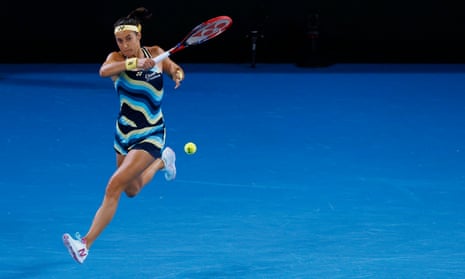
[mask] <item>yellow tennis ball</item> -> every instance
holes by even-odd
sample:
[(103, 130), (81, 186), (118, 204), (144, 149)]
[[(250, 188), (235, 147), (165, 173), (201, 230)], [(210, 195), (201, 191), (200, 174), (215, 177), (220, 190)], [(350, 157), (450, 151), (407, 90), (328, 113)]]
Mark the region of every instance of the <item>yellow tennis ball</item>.
[(195, 153), (196, 153), (197, 149), (197, 148), (196, 144), (192, 142), (189, 142), (184, 145), (184, 150), (186, 154), (191, 155)]

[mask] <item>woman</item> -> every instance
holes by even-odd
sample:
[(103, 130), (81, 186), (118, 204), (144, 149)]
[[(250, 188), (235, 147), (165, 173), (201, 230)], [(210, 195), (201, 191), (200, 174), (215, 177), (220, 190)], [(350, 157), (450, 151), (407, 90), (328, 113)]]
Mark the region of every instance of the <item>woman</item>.
[(157, 171), (164, 170), (166, 180), (172, 180), (176, 177), (175, 154), (169, 147), (164, 148), (166, 131), (162, 112), (160, 107), (163, 96), (163, 72), (167, 73), (175, 81), (175, 88), (179, 87), (184, 77), (184, 73), (181, 67), (168, 58), (156, 64), (152, 58), (164, 52), (159, 46), (141, 47), (141, 22), (150, 18), (151, 14), (144, 8), (138, 8), (125, 17), (118, 19), (114, 25), (114, 33), (119, 50), (109, 54), (99, 71), (100, 77), (111, 77), (120, 99), (120, 110), (116, 125), (114, 148), (116, 152), (117, 169), (109, 180), (103, 201), (95, 216), (88, 233), (81, 239), (78, 235), (75, 240), (67, 233), (63, 235), (63, 241), (71, 255), (78, 263), (83, 263), (91, 246), (112, 219), (116, 211), (121, 194), (125, 192), (128, 197), (135, 197), (141, 190), (154, 176)]

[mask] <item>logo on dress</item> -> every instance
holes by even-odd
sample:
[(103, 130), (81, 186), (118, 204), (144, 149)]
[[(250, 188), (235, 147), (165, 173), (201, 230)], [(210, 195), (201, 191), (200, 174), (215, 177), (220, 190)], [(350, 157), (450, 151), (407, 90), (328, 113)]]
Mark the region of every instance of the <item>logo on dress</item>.
[(157, 72), (147, 72), (145, 75), (146, 82), (147, 81), (149, 81), (157, 78), (161, 76), (161, 73)]

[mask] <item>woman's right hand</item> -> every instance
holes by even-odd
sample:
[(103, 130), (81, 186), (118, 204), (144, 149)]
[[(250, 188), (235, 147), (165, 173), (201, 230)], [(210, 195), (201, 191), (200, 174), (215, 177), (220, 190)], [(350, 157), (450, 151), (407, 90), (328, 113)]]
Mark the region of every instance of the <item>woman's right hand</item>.
[(155, 67), (155, 63), (153, 59), (149, 58), (138, 58), (137, 61), (137, 68), (140, 69), (147, 70), (152, 68)]

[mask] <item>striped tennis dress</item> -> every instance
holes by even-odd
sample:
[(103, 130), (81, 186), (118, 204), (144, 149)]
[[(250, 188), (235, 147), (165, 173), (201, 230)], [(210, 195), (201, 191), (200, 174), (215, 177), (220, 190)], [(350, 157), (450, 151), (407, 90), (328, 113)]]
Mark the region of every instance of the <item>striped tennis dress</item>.
[[(162, 150), (165, 144), (166, 131), (161, 107), (161, 103), (163, 98), (163, 76), (160, 70), (156, 67), (146, 71), (125, 71), (121, 73), (114, 83), (114, 85), (119, 97), (120, 109), (116, 124), (114, 148), (119, 154), (126, 155), (130, 150), (137, 149), (141, 149), (147, 151), (155, 158), (159, 158)], [(150, 53), (144, 48), (141, 49), (146, 57), (151, 57)]]

